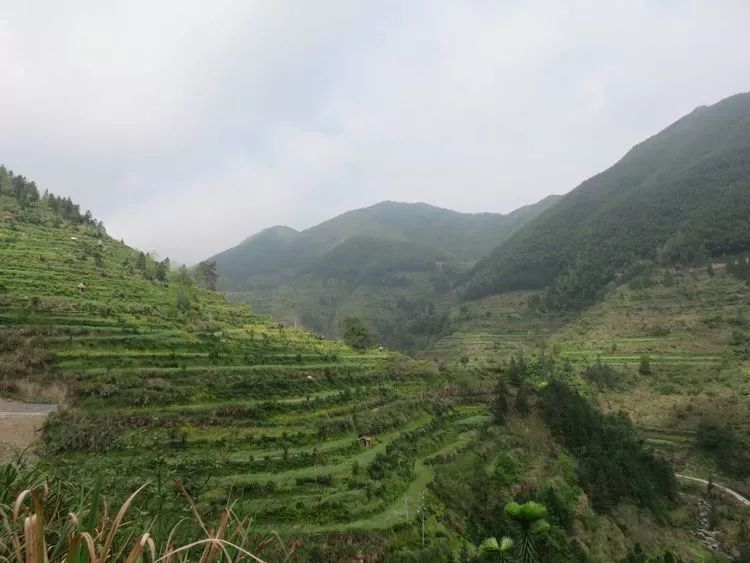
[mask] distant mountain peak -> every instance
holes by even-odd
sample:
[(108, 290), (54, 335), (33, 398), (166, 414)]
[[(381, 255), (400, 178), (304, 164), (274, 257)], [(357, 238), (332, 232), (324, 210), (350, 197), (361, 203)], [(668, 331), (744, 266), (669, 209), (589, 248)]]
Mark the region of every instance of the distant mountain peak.
[[(546, 198), (541, 204), (527, 206), (507, 215), (495, 213), (462, 213), (421, 202), (409, 203), (386, 200), (367, 207), (349, 211), (302, 231), (298, 231), (286, 226), (276, 226), (265, 229), (247, 238), (239, 245), (218, 254), (211, 259), (217, 261), (217, 268), (234, 290), (259, 284), (277, 284), (294, 278), (303, 272), (315, 270), (315, 262), (340, 245), (355, 237), (408, 244), (413, 248), (430, 248), (430, 254), (456, 257), (457, 264), (467, 267), (486, 254), (522, 225), (553, 204), (554, 199)], [(344, 256), (354, 258), (353, 252)]]
[(300, 233), (298, 231), (288, 226), (282, 225), (276, 225), (262, 230), (248, 237), (241, 242), (240, 245), (244, 245), (252, 242), (260, 238), (268, 237), (291, 238)]

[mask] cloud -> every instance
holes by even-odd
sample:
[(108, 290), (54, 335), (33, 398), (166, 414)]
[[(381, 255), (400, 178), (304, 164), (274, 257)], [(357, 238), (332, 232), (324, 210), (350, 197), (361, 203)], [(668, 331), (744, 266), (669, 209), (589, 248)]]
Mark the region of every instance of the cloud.
[(425, 1), (360, 3), (345, 0), (316, 2), (76, 1), (52, 4), (35, 0), (7, 0), (0, 3), (0, 64), (4, 78), (0, 94), (0, 160), (52, 191), (70, 195), (103, 219), (112, 233), (137, 246), (190, 263), (232, 245), (259, 229), (279, 223), (304, 228), (348, 209), (387, 199), (428, 202), (465, 211), (507, 211), (555, 192), (564, 192), (611, 164), (633, 145), (696, 107), (750, 88), (748, 21), (750, 6), (745, 0), (715, 2), (491, 2), (483, 0), (443, 3)]

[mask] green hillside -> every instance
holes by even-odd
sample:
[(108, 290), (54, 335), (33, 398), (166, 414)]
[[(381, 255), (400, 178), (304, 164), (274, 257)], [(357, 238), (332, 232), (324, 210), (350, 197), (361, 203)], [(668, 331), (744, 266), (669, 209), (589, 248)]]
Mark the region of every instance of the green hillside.
[(207, 260), (216, 262), (223, 286), (234, 300), (248, 303), (255, 309), (290, 324), (297, 323), (328, 336), (339, 336), (341, 321), (348, 316), (362, 317), (385, 345), (412, 350), (437, 337), (445, 328), (444, 318), (434, 315), (434, 305), (471, 265), (527, 222), (552, 205), (559, 198), (551, 196), (538, 203), (507, 214), (464, 214), (423, 204), (384, 202), (371, 207), (346, 213), (302, 232), (283, 227), (275, 227), (256, 234), (239, 245)]
[[(228, 501), (235, 515), (253, 518), (243, 537), (269, 561), (345, 560), (364, 552), (373, 560), (446, 561), (475, 556), (477, 545), (488, 535), (518, 530), (502, 510), (510, 501), (536, 500), (548, 506), (550, 529), (534, 541), (544, 561), (573, 561), (582, 552), (594, 560), (622, 559), (638, 545), (657, 554), (669, 548), (689, 560), (700, 560), (709, 552), (688, 532), (693, 520), (689, 507), (678, 502), (668, 468), (641, 447), (627, 421), (602, 416), (558, 383), (546, 388), (558, 367), (530, 374), (523, 389), (499, 385), (496, 368), (437, 369), (434, 363), (416, 362), (391, 352), (359, 351), (274, 322), (199, 286), (186, 270), (174, 271), (108, 236), (101, 225), (68, 200), (39, 194), (34, 185), (0, 172), (0, 288), (0, 396), (59, 402), (60, 410), (46, 421), (31, 484), (3, 465), (2, 478), (15, 475), (10, 491), (39, 486), (39, 474), (58, 486), (90, 491), (97, 480), (114, 506), (139, 487), (146, 486), (133, 505), (120, 539), (127, 546), (136, 530), (149, 529), (157, 543), (164, 544), (173, 525), (191, 512), (170, 480), (181, 482), (205, 520), (217, 519)], [(587, 438), (609, 453), (599, 465), (560, 427), (575, 428), (582, 420)], [(596, 472), (626, 471), (630, 477), (625, 487), (604, 484)], [(187, 541), (203, 534), (194, 520), (174, 537)], [(555, 393), (566, 394), (570, 408), (559, 410)], [(272, 530), (279, 534), (273, 546), (264, 540)], [(0, 507), (11, 503), (3, 490)], [(78, 511), (81, 503), (61, 510)], [(358, 439), (370, 435), (369, 446)]]
[[(171, 272), (160, 282), (153, 261), (139, 264), (142, 254), (107, 236), (101, 226), (75, 213), (66, 218), (50, 209), (50, 199), (34, 197), (21, 203), (0, 193), (2, 207), (0, 293), (2, 395), (25, 399), (58, 401), (67, 407), (45, 424), (43, 456), (57, 474), (86, 484), (94, 474), (103, 476), (106, 487), (124, 496), (159, 473), (180, 480), (206, 510), (235, 491), (246, 513), (251, 511), (262, 528), (290, 526), (315, 514), (314, 524), (335, 529), (355, 520), (375, 519), (408, 489), (417, 498), (425, 487), (424, 474), (407, 472), (395, 479), (348, 481), (353, 463), (360, 463), (364, 473), (377, 454), (409, 433), (437, 427), (434, 418), (446, 416), (444, 446), (457, 437), (453, 422), (477, 413), (471, 404), (452, 410), (449, 401), (438, 401), (428, 394), (435, 370), (384, 352), (359, 352), (253, 314), (247, 307), (228, 303), (222, 295), (200, 288), (185, 272)], [(378, 437), (376, 446), (365, 451), (356, 440), (364, 432)], [(155, 499), (161, 494), (155, 482), (146, 491)], [(327, 510), (318, 510), (320, 497), (327, 497)], [(373, 494), (373, 484), (389, 493)]]
[(511, 356), (526, 353), (533, 354), (543, 350), (546, 343), (575, 318), (572, 314), (555, 310), (549, 311), (529, 307), (529, 302), (540, 299), (540, 291), (516, 291), (490, 296), (474, 301), (459, 302), (445, 306), (440, 311), (449, 318), (450, 331), (418, 352), (418, 356), (444, 362), (455, 362), (465, 357), (471, 365), (507, 359)]
[[(610, 411), (625, 410), (653, 443), (670, 451), (677, 468), (705, 474), (714, 474), (744, 490), (750, 489), (748, 430), (750, 426), (750, 382), (748, 378), (750, 362), (750, 287), (722, 268), (710, 275), (705, 268), (687, 269), (653, 269), (647, 284), (631, 283), (618, 287), (550, 339), (550, 345), (561, 357), (577, 366), (606, 366), (597, 373), (591, 372), (580, 381), (594, 390), (602, 407)], [(711, 426), (735, 444), (730, 451), (705, 446), (704, 431)]]
[(657, 258), (669, 263), (689, 264), (750, 248), (750, 224), (747, 219), (750, 208), (750, 94), (738, 94), (709, 107), (700, 107), (659, 133), (636, 146), (611, 168), (586, 181), (516, 233), (477, 265), (465, 293), (472, 298), (510, 290), (550, 288), (549, 298), (560, 305), (589, 303), (606, 284), (624, 274), (637, 260)]
[(492, 249), (501, 241), (556, 200), (556, 196), (551, 196), (538, 204), (525, 207), (506, 215), (489, 213), (465, 214), (420, 203), (383, 202), (367, 208), (350, 211), (301, 232), (285, 227), (274, 227), (253, 235), (235, 247), (211, 257), (209, 261), (216, 261), (218, 269), (231, 290), (251, 288), (267, 283), (284, 281), (299, 274), (315, 268), (319, 260), (338, 245), (354, 237), (406, 242), (432, 248), (433, 260), (443, 256), (452, 257), (463, 263), (473, 263)]

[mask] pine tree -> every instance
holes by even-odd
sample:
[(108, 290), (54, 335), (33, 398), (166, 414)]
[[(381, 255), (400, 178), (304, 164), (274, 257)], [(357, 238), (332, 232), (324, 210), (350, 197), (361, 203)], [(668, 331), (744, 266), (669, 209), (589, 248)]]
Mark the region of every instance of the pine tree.
[(492, 410), (495, 420), (499, 424), (504, 424), (508, 413), (508, 390), (504, 380), (500, 378), (495, 387), (495, 394), (492, 405)]
[(196, 281), (203, 287), (208, 290), (215, 291), (218, 278), (218, 274), (216, 268), (216, 262), (214, 261), (208, 262), (204, 261), (199, 263), (196, 269), (195, 274)]
[(139, 252), (136, 261), (136, 269), (142, 272), (146, 272), (146, 257), (143, 251)]

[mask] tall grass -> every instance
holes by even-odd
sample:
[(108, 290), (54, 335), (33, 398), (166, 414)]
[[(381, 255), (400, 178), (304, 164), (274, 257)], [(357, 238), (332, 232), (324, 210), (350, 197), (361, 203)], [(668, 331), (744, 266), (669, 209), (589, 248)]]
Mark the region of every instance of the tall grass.
[[(250, 561), (263, 562), (259, 555), (273, 547), (275, 560), (287, 561), (293, 552), (275, 535), (258, 540), (250, 531), (251, 519), (237, 517), (230, 504), (223, 509), (215, 523), (207, 524), (185, 489), (178, 483), (174, 483), (190, 508), (190, 516), (177, 522), (161, 540), (151, 532), (161, 524), (155, 519), (147, 520), (132, 505), (146, 485), (139, 488), (115, 511), (102, 492), (101, 479), (88, 492), (59, 481), (50, 484), (46, 476), (37, 468), (21, 460), (0, 465), (0, 561), (31, 563), (63, 562), (74, 563), (135, 562), (152, 563), (174, 563), (192, 561), (207, 563)], [(197, 534), (185, 540), (184, 528), (199, 530)]]

